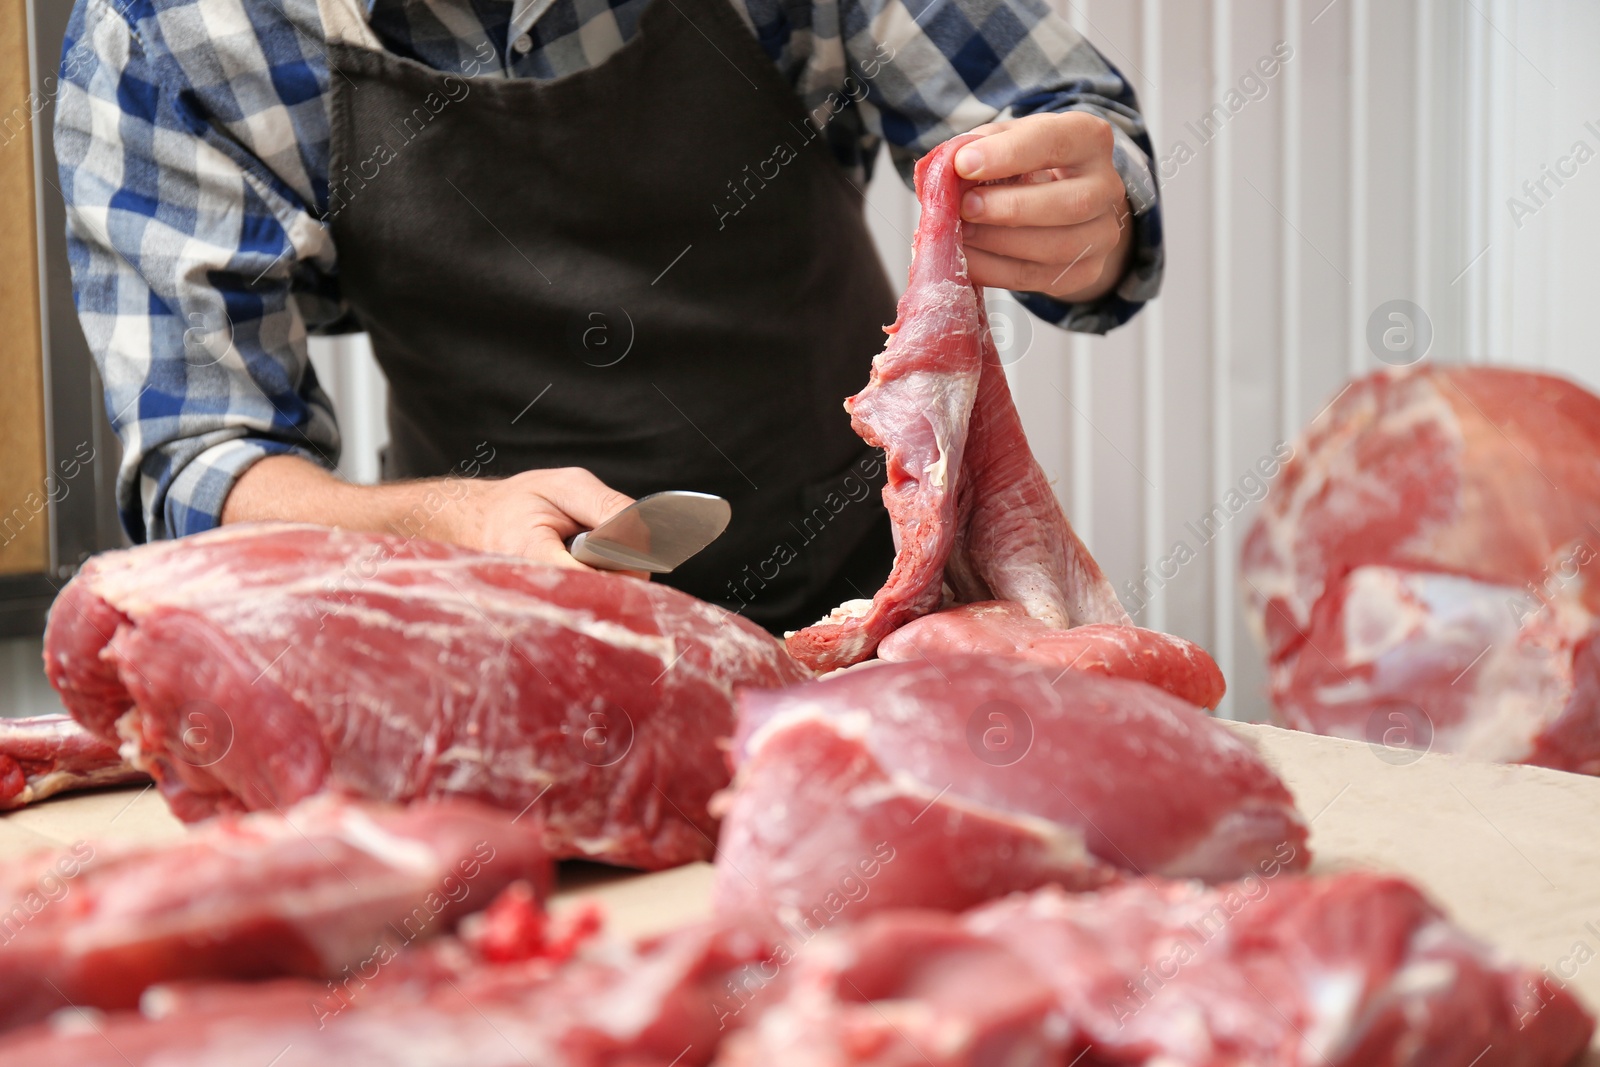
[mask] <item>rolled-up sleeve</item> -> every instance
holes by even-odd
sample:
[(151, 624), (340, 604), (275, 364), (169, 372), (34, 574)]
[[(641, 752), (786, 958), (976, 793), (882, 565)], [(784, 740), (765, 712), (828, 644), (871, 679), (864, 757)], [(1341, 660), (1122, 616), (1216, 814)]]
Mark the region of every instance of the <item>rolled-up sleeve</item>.
[(124, 449), (116, 488), (123, 525), (135, 541), (186, 535), (216, 526), (229, 489), (249, 466), (266, 455), (295, 454), (331, 468), (337, 461), (339, 438), (331, 406), (309, 365), (303, 305), (333, 255), (327, 232), (299, 197), (210, 117), (198, 112), (167, 47), (150, 45), (163, 26), (151, 6), (79, 0), (64, 45), (55, 134), (75, 299), (82, 326), (104, 382), (107, 413)]
[(1113, 160), (1125, 186), (1132, 215), (1133, 247), (1125, 276), (1113, 290), (1093, 302), (1067, 303), (1034, 293), (1016, 294), (1026, 307), (1046, 320), (1075, 331), (1101, 333), (1125, 322), (1159, 291), (1164, 265), (1160, 202), (1150, 138), (1131, 82), (1059, 14), (1049, 0), (839, 0), (848, 67), (868, 87), (860, 106), (868, 129), (888, 142), (892, 159), (909, 182), (914, 160), (948, 138), (990, 121), (1044, 112), (1085, 111), (1107, 119), (1115, 133)]

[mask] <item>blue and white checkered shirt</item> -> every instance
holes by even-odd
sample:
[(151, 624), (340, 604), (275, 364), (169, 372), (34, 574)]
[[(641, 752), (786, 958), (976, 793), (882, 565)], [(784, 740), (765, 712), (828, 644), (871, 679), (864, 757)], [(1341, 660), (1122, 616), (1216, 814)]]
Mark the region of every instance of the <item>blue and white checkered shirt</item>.
[[(290, 453), (333, 467), (340, 447), (334, 413), (308, 362), (307, 335), (338, 330), (344, 317), (336, 252), (326, 224), (330, 143), (329, 66), (316, 0), (77, 0), (64, 46), (55, 135), (78, 314), (105, 381), (107, 408), (125, 451), (117, 487), (123, 523), (134, 540), (179, 536), (216, 526), (227, 493), (245, 468), (265, 455)], [(1102, 115), (1117, 127), (1115, 158), (1136, 213), (1136, 246), (1129, 275), (1113, 293), (1091, 304), (1067, 305), (1032, 294), (1021, 298), (1033, 312), (1073, 330), (1102, 332), (1126, 320), (1158, 289), (1163, 259), (1150, 144), (1128, 81), (1041, 0), (731, 0), (808, 110), (845, 105), (826, 127), (839, 164), (863, 182), (882, 141), (904, 175), (917, 157), (947, 138), (1001, 116), (1076, 109)], [(436, 68), (503, 77), (556, 78), (594, 66), (631, 38), (646, 0), (375, 0), (370, 24), (388, 49)]]

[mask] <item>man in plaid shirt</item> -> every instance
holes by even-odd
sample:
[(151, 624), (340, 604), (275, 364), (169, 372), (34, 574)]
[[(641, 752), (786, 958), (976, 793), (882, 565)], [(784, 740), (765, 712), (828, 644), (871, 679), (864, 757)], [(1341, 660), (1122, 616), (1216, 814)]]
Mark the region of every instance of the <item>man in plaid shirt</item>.
[[(655, 488), (697, 488), (730, 497), (736, 517), (726, 536), (669, 580), (702, 596), (727, 601), (728, 575), (769, 549), (841, 477), (880, 477), (838, 406), (864, 382), (894, 301), (867, 240), (859, 195), (882, 141), (903, 174), (933, 145), (974, 128), (987, 135), (957, 156), (963, 178), (1032, 178), (968, 193), (963, 237), (974, 281), (1015, 291), (1034, 314), (1073, 330), (1103, 332), (1128, 319), (1159, 287), (1163, 252), (1150, 145), (1129, 83), (1043, 0), (78, 0), (64, 51), (56, 133), (78, 312), (106, 384), (108, 410), (125, 449), (118, 485), (123, 522), (134, 540), (179, 536), (233, 521), (280, 519), (391, 531), (449, 481), (449, 507), (431, 508), (424, 536), (574, 566), (563, 541)], [(331, 474), (340, 447), (334, 414), (306, 358), (308, 334), (367, 329), (392, 389), (385, 485), (351, 486)], [(882, 577), (894, 552), (875, 503), (833, 524), (749, 612), (771, 627), (801, 623)]]

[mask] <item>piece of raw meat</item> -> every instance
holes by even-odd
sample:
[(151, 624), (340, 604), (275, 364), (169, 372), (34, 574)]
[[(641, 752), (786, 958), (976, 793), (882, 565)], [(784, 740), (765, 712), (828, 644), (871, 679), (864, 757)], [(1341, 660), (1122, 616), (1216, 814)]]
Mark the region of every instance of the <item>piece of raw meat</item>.
[(126, 764), (113, 745), (86, 730), (67, 715), (60, 714), (20, 718), (0, 718), (0, 810), (15, 809), (60, 793), (108, 786), (148, 781), (147, 774)]
[(927, 911), (881, 912), (841, 936), (829, 936), (806, 948), (781, 1001), (750, 1026), (733, 1033), (722, 1045), (716, 1067), (952, 1067), (1064, 1065), (1065, 1034), (1052, 986), (1000, 943), (965, 929), (957, 916)]
[(1008, 601), (983, 601), (927, 615), (898, 629), (878, 646), (879, 659), (894, 662), (934, 659), (965, 653), (1009, 656), (1056, 667), (1144, 681), (1203, 708), (1216, 708), (1227, 688), (1218, 666), (1204, 650), (1181, 638), (1128, 625), (1095, 623), (1061, 630), (1030, 616), (1019, 603)]
[(0, 879), (0, 1029), (34, 1021), (64, 1007), (132, 1008), (144, 990), (161, 982), (199, 978), (255, 978), (288, 975), (336, 977), (345, 967), (379, 967), (410, 943), (449, 930), (461, 915), (482, 909), (501, 888), (522, 879), (546, 886), (550, 865), (534, 818), (515, 826), (509, 814), (465, 801), (420, 802), (404, 809), (323, 796), (284, 812), (221, 818), (173, 842), (143, 845), (80, 842), (67, 850), (43, 852), (6, 865)]
[(1000, 600), (1018, 603), (1026, 614), (1056, 629), (1089, 623), (1130, 624), (1130, 619), (1095, 560), (1074, 532), (1026, 440), (987, 321), (980, 288), (971, 283), (961, 245), (960, 199), (973, 184), (955, 176), (953, 154), (972, 137), (959, 137), (944, 143), (917, 163), (917, 184), (921, 214), (915, 237), (911, 275), (887, 349), (875, 359), (868, 388), (846, 402), (855, 430), (870, 444), (886, 448), (890, 474), (883, 494), (895, 532), (897, 555), (891, 576), (870, 601), (848, 601), (819, 623), (788, 636), (788, 646), (795, 657), (820, 672), (864, 661), (895, 628), (936, 608), (947, 583), (957, 602)]
[(1018, 603), (1028, 615), (1058, 629), (1096, 623), (1131, 625), (1131, 620), (1099, 566), (1072, 527), (1028, 443), (980, 299), (979, 312), (984, 361), (960, 479), (960, 533), (946, 569), (946, 579), (958, 602), (998, 600)]
[(1147, 684), (993, 657), (968, 656), (870, 667), (783, 691), (742, 695), (735, 785), (718, 803), (724, 815), (714, 894), (719, 913), (776, 916), (792, 928), (817, 928), (846, 910), (852, 917), (889, 907), (959, 909), (1014, 891), (1055, 881), (1078, 888), (1097, 886), (1124, 872), (1226, 880), (1269, 866), (1299, 868), (1308, 863), (1307, 829), (1285, 787), (1248, 744), (1197, 708)]
[(1600, 625), (1600, 579), (1600, 398), (1559, 377), (1483, 366), (1381, 372), (1351, 384), (1305, 432), (1245, 541), (1241, 573), (1251, 620), (1267, 651), (1271, 697), (1283, 722), (1292, 727), (1399, 747), (1438, 749), (1495, 761), (1532, 763), (1600, 774)]
[(51, 611), (45, 646), (47, 671), (73, 716), (106, 741), (125, 740), (133, 762), (152, 773), (175, 813), (187, 821), (230, 810), (284, 807), (323, 789), (400, 802), (456, 794), (518, 812), (536, 805), (552, 853), (657, 869), (711, 856), (716, 826), (706, 805), (729, 775), (719, 741), (732, 731), (733, 688), (783, 685), (810, 677), (770, 636), (728, 612), (661, 585), (584, 569), (559, 568), (428, 541), (307, 526), (261, 525), (228, 528), (94, 558), (62, 593)]
[(984, 310), (981, 287), (970, 282), (962, 249), (962, 196), (973, 184), (955, 175), (954, 154), (973, 137), (948, 140), (917, 163), (917, 196), (922, 208), (907, 287), (887, 347), (874, 361), (866, 390), (844, 402), (854, 428), (868, 444), (885, 447), (890, 473), (882, 495), (894, 526), (894, 570), (872, 600), (847, 600), (819, 623), (789, 635), (789, 652), (816, 671), (838, 669), (866, 659), (889, 632), (937, 607), (946, 581), (958, 601), (1007, 600), (1056, 630), (1093, 621), (1130, 625), (1130, 616), (1070, 523), (1027, 443)]
[(1191, 883), (1134, 881), (1094, 894), (1074, 896), (1052, 887), (994, 903), (964, 916), (963, 927), (1004, 945), (1053, 985), (1071, 1032), (1067, 1056), (1085, 1055), (1084, 1064), (1159, 1064), (1163, 1067), (1477, 1067), (1559, 1067), (1572, 1061), (1588, 1043), (1594, 1021), (1575, 999), (1538, 970), (1515, 965), (1460, 930), (1415, 888), (1399, 878), (1356, 871), (1327, 877), (1257, 877), (1210, 889)]
[(941, 576), (958, 530), (956, 502), (973, 403), (978, 390), (982, 356), (978, 293), (968, 279), (961, 243), (960, 199), (974, 183), (957, 178), (952, 161), (955, 151), (972, 137), (957, 137), (939, 146), (916, 163), (915, 179), (922, 215), (915, 236), (910, 276), (884, 351), (874, 358), (868, 386), (844, 402), (855, 430), (869, 445), (884, 448), (888, 475), (882, 494), (894, 529), (896, 555), (891, 574), (870, 601), (847, 601), (819, 623), (788, 636), (789, 651), (817, 671), (846, 666), (870, 657), (878, 642), (902, 623), (936, 608), (942, 595)]
[(1563, 1067), (1585, 1048), (1594, 1022), (1574, 998), (1538, 971), (1510, 963), (1454, 926), (1413, 887), (1396, 878), (1358, 872), (1313, 879), (1279, 872), (1209, 889), (1196, 883), (1135, 880), (1096, 893), (1070, 894), (1053, 885), (958, 915), (892, 910), (822, 934), (799, 958), (782, 1000), (724, 1043), (716, 1067), (780, 1063), (797, 1067), (982, 1067), (989, 1064), (1100, 1067)]
[[(523, 966), (460, 966), (432, 961), (396, 978), (384, 971), (342, 1011), (328, 1012), (319, 983), (288, 981), (150, 992), (139, 1013), (119, 1012), (86, 1026), (70, 1019), (55, 1028), (43, 1024), (0, 1040), (0, 1063), (69, 1063), (81, 1067), (453, 1067), (705, 1067), (725, 1033), (749, 1018), (727, 992), (733, 983), (767, 982), (766, 994), (777, 1000), (783, 980), (770, 945), (740, 928), (712, 923), (695, 926), (639, 945), (607, 941), (557, 969), (538, 961)], [(748, 978), (752, 966), (771, 978)]]

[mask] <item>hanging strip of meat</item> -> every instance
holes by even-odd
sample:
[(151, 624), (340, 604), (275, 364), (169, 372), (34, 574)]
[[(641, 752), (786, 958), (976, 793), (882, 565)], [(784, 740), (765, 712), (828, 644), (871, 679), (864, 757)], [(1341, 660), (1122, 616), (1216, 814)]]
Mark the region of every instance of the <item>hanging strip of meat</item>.
[(1130, 619), (1092, 556), (1073, 530), (1027, 442), (988, 325), (980, 288), (971, 282), (961, 244), (960, 196), (974, 184), (957, 178), (952, 158), (970, 136), (947, 141), (919, 161), (916, 173), (921, 215), (916, 233), (911, 274), (888, 345), (874, 361), (869, 386), (846, 402), (855, 430), (870, 444), (885, 448), (889, 475), (883, 496), (894, 528), (897, 556), (889, 578), (870, 600), (847, 601), (819, 623), (788, 636), (788, 648), (797, 659), (820, 672), (869, 659), (888, 633), (939, 606), (947, 583), (958, 602), (998, 599), (1017, 602), (1028, 615), (1056, 629), (1091, 623), (1129, 624)]
[(817, 671), (846, 666), (870, 657), (881, 639), (904, 623), (935, 609), (941, 600), (943, 571), (958, 533), (957, 500), (970, 419), (978, 390), (983, 355), (978, 293), (970, 283), (961, 246), (960, 200), (973, 183), (957, 178), (953, 164), (954, 151), (972, 138), (963, 136), (939, 146), (917, 163), (916, 182), (922, 215), (915, 234), (910, 279), (884, 351), (874, 358), (868, 386), (845, 402), (854, 429), (868, 444), (885, 449), (887, 476), (883, 496), (894, 530), (896, 557), (890, 576), (871, 599), (846, 602), (819, 623), (788, 636), (789, 651)]

